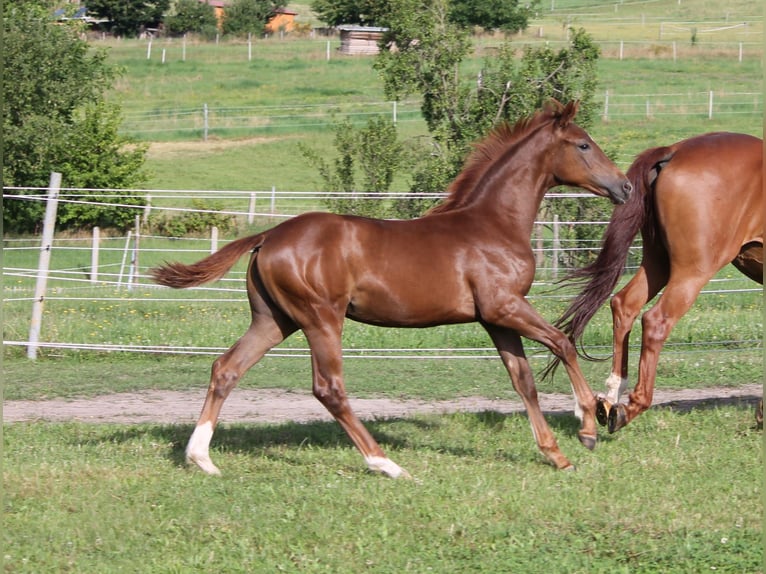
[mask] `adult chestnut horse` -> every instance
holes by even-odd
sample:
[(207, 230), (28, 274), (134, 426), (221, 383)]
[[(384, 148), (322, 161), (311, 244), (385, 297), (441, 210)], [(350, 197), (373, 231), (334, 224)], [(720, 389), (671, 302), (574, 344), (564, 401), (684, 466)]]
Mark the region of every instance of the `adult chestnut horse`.
[[(611, 293), (622, 273), (630, 245), (640, 229), (643, 240), (643, 257), (636, 275), (610, 300), (613, 323), (613, 358), (611, 374), (606, 382), (607, 392), (598, 402), (597, 418), (611, 433), (621, 428), (651, 405), (660, 351), (674, 326), (693, 304), (702, 288), (726, 264), (731, 263), (746, 276), (763, 284), (764, 191), (763, 186), (763, 140), (752, 136), (733, 133), (710, 133), (681, 141), (669, 146), (649, 149), (639, 155), (627, 172), (636, 192), (626, 203), (615, 208), (605, 234), (602, 250), (594, 263), (571, 274), (570, 278), (587, 282), (584, 288), (556, 324), (580, 344), (585, 326)], [(660, 299), (642, 316), (642, 343), (638, 369), (638, 381), (626, 405), (618, 401), (628, 385), (628, 341), (633, 324), (644, 305), (664, 289)], [(757, 415), (762, 420), (762, 400)]]
[(187, 459), (211, 474), (220, 473), (209, 457), (209, 444), (223, 403), (243, 373), (291, 333), (302, 329), (312, 352), (313, 393), (343, 427), (371, 470), (393, 477), (409, 477), (407, 472), (388, 458), (351, 409), (345, 392), (342, 368), (341, 332), (345, 318), (379, 326), (420, 327), (478, 321), (488, 330), (519, 394), (523, 398), (539, 449), (558, 469), (572, 468), (543, 417), (520, 337), (531, 338), (548, 346), (565, 365), (582, 412), (579, 439), (591, 449), (596, 443), (595, 399), (579, 368), (576, 351), (567, 337), (544, 320), (525, 299), (536, 271), (530, 241), (534, 218), (546, 190), (559, 184), (578, 186), (621, 204), (632, 190), (628, 181), (583, 129), (572, 123), (579, 104), (554, 102), (546, 109), (512, 127), (502, 125), (475, 147), (463, 171), (450, 186), (448, 198), (423, 217), (404, 222), (314, 212), (300, 215), (264, 232), (232, 242), (214, 254), (193, 265), (170, 263), (151, 271), (156, 283), (177, 288), (196, 286), (222, 277), (243, 254), (252, 251), (246, 279), (252, 318), (248, 331), (213, 364), (210, 384), (202, 411), (186, 450)]

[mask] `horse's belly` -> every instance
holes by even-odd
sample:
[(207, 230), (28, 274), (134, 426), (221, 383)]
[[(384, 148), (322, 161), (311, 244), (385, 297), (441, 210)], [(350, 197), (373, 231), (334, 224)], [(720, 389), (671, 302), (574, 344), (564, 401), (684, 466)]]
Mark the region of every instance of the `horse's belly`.
[(444, 324), (472, 322), (476, 317), (473, 299), (451, 289), (416, 289), (404, 292), (381, 289), (367, 291), (363, 290), (355, 293), (348, 304), (346, 316), (354, 320), (375, 325), (397, 327), (424, 327)]

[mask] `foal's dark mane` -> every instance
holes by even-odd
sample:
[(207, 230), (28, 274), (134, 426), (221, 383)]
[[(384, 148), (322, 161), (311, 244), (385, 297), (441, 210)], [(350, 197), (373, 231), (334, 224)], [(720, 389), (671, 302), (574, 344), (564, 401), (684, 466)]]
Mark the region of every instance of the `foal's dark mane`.
[(448, 212), (466, 206), (481, 178), (492, 165), (508, 151), (540, 127), (559, 118), (562, 114), (561, 110), (551, 109), (546, 109), (526, 118), (522, 118), (513, 125), (503, 122), (494, 127), (487, 137), (474, 144), (474, 148), (466, 160), (462, 171), (450, 185), (447, 191), (448, 195), (443, 201), (427, 211), (426, 215)]

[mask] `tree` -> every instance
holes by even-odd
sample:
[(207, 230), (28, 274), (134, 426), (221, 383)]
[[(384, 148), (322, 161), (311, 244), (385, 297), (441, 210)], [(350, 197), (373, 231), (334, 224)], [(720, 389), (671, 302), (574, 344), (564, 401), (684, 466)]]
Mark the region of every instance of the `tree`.
[[(13, 82), (4, 82), (3, 153), (4, 184), (22, 187), (46, 187), (52, 171), (61, 171), (65, 185), (92, 188), (130, 188), (142, 184), (146, 177), (142, 170), (146, 148), (118, 135), (120, 108), (105, 101), (103, 92), (111, 86), (116, 74), (107, 64), (105, 51), (90, 51), (87, 43), (80, 39), (77, 26), (55, 24), (45, 2), (26, 2), (3, 10), (4, 57), (5, 73)], [(3, 212), (4, 229), (11, 232), (31, 232), (41, 223), (43, 208), (38, 202), (6, 201)], [(87, 211), (64, 202), (60, 207), (60, 215), (68, 227), (81, 227), (99, 223), (79, 217)], [(101, 193), (98, 201), (111, 199)], [(124, 223), (113, 220), (112, 225), (119, 227)]]
[(165, 13), (170, 8), (170, 0), (156, 0), (152, 1), (140, 0), (86, 0), (89, 13), (94, 14), (109, 21), (106, 25), (110, 31), (116, 35), (137, 36), (145, 28), (157, 28), (162, 21)]
[(449, 0), (391, 0), (391, 11), (384, 22), (388, 29), (384, 37), (385, 45), (394, 49), (381, 51), (374, 65), (382, 74), (387, 99), (399, 100), (414, 93), (422, 97), (421, 109), (433, 140), (433, 147), (415, 170), (413, 192), (442, 192), (459, 172), (472, 143), (484, 135), (496, 123), (503, 120), (513, 122), (536, 111), (552, 96), (563, 101), (581, 99), (581, 111), (577, 122), (587, 127), (592, 117), (598, 49), (584, 30), (576, 31), (569, 46), (556, 51), (548, 47), (526, 49), (519, 63), (516, 49), (507, 41), (491, 59), (487, 59), (478, 77), (466, 79), (460, 75), (460, 65), (470, 49), (470, 38), (466, 29), (452, 22)]
[(217, 27), (218, 23), (213, 6), (198, 0), (178, 0), (174, 6), (172, 12), (166, 15), (164, 22), (166, 32), (171, 35), (180, 36), (187, 33), (195, 33), (200, 34), (206, 37), (214, 37), (217, 32)]
[(272, 1), (268, 0), (235, 0), (226, 7), (223, 23), (223, 33), (242, 36), (249, 34), (261, 35), (267, 23), (274, 11), (285, 6), (287, 2), (283, 0)]
[(473, 26), (481, 27), (487, 31), (500, 30), (506, 33), (513, 33), (526, 29), (530, 18), (539, 4), (539, 0), (520, 6), (518, 0), (451, 0), (449, 12), (450, 21), (459, 26), (466, 28)]
[(344, 24), (355, 24), (367, 26), (378, 26), (380, 22), (390, 10), (389, 2), (385, 0), (381, 1), (371, 0), (313, 0), (310, 6), (318, 18), (329, 26), (336, 26)]
[[(397, 168), (407, 164), (407, 151), (404, 145), (397, 140), (396, 127), (389, 118), (377, 117), (369, 120), (364, 128), (356, 131), (349, 120), (336, 124), (334, 144), (339, 153), (331, 165), (315, 151), (305, 146), (301, 146), (302, 151), (307, 160), (318, 168), (320, 176), (327, 192), (337, 192), (356, 193), (354, 198), (344, 197), (329, 198), (324, 202), (334, 212), (376, 217), (387, 216), (388, 208), (382, 201), (357, 201), (370, 195), (363, 192), (385, 193), (390, 190)], [(361, 173), (362, 179), (361, 185), (357, 185), (357, 176)]]

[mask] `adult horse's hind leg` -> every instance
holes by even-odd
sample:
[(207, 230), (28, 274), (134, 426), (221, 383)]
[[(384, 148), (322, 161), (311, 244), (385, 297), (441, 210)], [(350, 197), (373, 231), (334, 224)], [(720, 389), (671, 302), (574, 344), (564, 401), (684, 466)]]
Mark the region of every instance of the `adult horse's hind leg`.
[(628, 405), (620, 404), (614, 405), (609, 412), (607, 424), (609, 432), (614, 432), (625, 426), (633, 419), (651, 406), (656, 377), (656, 372), (660, 353), (673, 328), (691, 307), (702, 289), (712, 276), (712, 274), (703, 274), (684, 278), (671, 278), (657, 303), (642, 316), (642, 343), (639, 363), (637, 384), (629, 395)]
[(243, 374), (260, 360), (267, 351), (283, 340), (289, 333), (270, 316), (255, 314), (248, 330), (235, 344), (213, 363), (210, 383), (202, 410), (186, 449), (187, 462), (197, 464), (205, 473), (217, 475), (221, 472), (213, 463), (209, 455), (209, 446), (224, 402)]
[(352, 410), (346, 394), (342, 371), (342, 357), (341, 330), (343, 317), (337, 317), (330, 311), (326, 313), (318, 312), (311, 322), (311, 326), (302, 328), (311, 347), (313, 376), (313, 393), (339, 423), (362, 455), (371, 471), (382, 473), (392, 478), (411, 478), (408, 472), (389, 459)]
[(532, 430), (539, 450), (559, 469), (575, 469), (571, 463), (561, 451), (553, 433), (547, 423), (540, 408), (532, 373), (525, 354), (520, 336), (512, 330), (498, 328), (490, 325), (485, 326), (496, 347), (513, 383), (514, 388), (523, 400)]
[(596, 411), (597, 419), (601, 425), (607, 425), (609, 413), (612, 405), (617, 404), (628, 385), (629, 338), (634, 324), (644, 305), (655, 296), (668, 281), (668, 265), (666, 252), (647, 245), (643, 248), (645, 255), (636, 274), (612, 299), (610, 303), (613, 327), (613, 353), (611, 374), (606, 382), (606, 395), (599, 395)]

